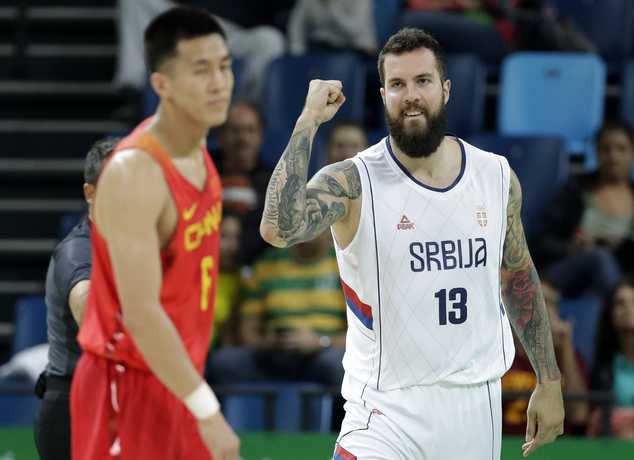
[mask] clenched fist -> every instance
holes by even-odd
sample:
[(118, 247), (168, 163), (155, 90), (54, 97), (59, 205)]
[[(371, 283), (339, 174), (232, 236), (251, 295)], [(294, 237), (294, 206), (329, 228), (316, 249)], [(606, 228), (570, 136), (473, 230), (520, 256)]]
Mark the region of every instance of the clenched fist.
[(342, 91), (342, 82), (335, 80), (312, 80), (309, 85), (309, 88), (304, 108), (301, 117), (307, 117), (319, 124), (329, 121), (334, 116), (346, 99)]

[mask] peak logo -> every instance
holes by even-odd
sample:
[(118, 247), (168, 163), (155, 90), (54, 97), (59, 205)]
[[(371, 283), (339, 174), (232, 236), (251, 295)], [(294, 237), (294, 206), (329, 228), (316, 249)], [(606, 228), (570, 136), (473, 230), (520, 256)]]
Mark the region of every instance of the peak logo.
[(400, 230), (414, 229), (414, 226), (404, 214), (400, 222), (397, 226), (397, 229)]

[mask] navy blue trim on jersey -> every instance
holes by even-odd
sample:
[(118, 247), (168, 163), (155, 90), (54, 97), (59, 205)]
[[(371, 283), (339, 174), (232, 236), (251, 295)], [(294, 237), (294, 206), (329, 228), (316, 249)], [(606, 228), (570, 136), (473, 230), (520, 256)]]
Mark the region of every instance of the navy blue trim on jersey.
[(370, 188), (370, 196), (372, 207), (373, 223), (375, 244), (376, 258), (377, 285), (378, 303), (379, 315), (378, 319), (379, 323), (379, 362), (377, 378), (377, 390), (379, 390), (380, 375), (382, 362), (382, 327), (381, 320), (382, 318), (381, 311), (380, 277), (379, 272), (379, 263), (378, 246), (376, 226), (376, 219), (374, 205), (373, 190), (368, 168), (363, 159), (361, 157), (360, 160), (363, 164), (365, 168)]
[(492, 460), (494, 460), (495, 452), (495, 431), (493, 414), (492, 405), (491, 395), (490, 390), (489, 383), (487, 380), (487, 388), (489, 400), (490, 412), (491, 416), (492, 436), (492, 450), (491, 454), (492, 456)]
[[(508, 370), (506, 361), (505, 342), (503, 322), (504, 321), (503, 317), (500, 318), (502, 341), (503, 357), (504, 361), (503, 366), (505, 370)], [(501, 280), (501, 269), (503, 262), (504, 255), (505, 235), (501, 235), (500, 240), (502, 241), (502, 245), (500, 259), (500, 266), (498, 270)], [(501, 179), (502, 185), (501, 189), (504, 190), (504, 170), (502, 161), (498, 159), (501, 170)], [(502, 313), (502, 317), (506, 315), (502, 300), (500, 303), (500, 309)], [(505, 227), (502, 224), (501, 228)]]
[(463, 177), (466, 166), (466, 154), (464, 146), (460, 139), (452, 133), (447, 133), (446, 136), (453, 136), (459, 144), (461, 149), (462, 156), (461, 169), (459, 174), (455, 181), (448, 187), (443, 189), (436, 188), (426, 185), (414, 178), (411, 174), (398, 160), (395, 156), (391, 148), (390, 141), (390, 136), (388, 135), (385, 140), (387, 147), (388, 151), (395, 162), (404, 173), (414, 182), (418, 185), (429, 190), (437, 192), (445, 192), (449, 191), (455, 187), (460, 181)]
[(340, 436), (336, 443), (336, 445), (340, 444), (344, 437), (345, 437), (355, 432), (364, 431), (369, 430), (369, 425), (371, 418), (373, 414), (371, 411), (370, 413), (365, 427), (351, 430)]

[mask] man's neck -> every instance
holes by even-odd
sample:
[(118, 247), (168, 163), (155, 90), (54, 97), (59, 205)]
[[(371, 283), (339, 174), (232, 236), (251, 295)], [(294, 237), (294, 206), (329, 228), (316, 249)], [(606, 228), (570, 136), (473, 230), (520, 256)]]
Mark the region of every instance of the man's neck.
[(200, 126), (189, 122), (188, 118), (182, 114), (178, 114), (163, 104), (160, 104), (155, 116), (148, 126), (147, 130), (154, 135), (168, 154), (174, 158), (180, 158), (195, 155), (199, 150), (201, 144), (209, 131), (209, 127)]
[(426, 185), (436, 188), (446, 188), (453, 184), (460, 173), (462, 162), (461, 148), (458, 142), (453, 138), (445, 137), (436, 151), (426, 158), (413, 158), (402, 152), (390, 136), (389, 141), (394, 155), (413, 177)]

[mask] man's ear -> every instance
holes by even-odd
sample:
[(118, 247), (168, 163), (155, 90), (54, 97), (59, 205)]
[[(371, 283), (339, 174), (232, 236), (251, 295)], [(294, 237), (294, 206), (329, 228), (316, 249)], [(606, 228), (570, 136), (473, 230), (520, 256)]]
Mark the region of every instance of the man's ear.
[(87, 204), (92, 205), (94, 201), (95, 191), (95, 186), (91, 184), (85, 183), (84, 182), (83, 189), (84, 194)]
[(153, 72), (150, 76), (150, 83), (152, 87), (158, 96), (162, 99), (167, 99), (171, 96), (171, 92), (170, 83), (168, 77), (164, 73), (158, 72)]
[(451, 82), (448, 78), (444, 83), (443, 85), (443, 89), (444, 103), (446, 104), (448, 102), (450, 95)]

